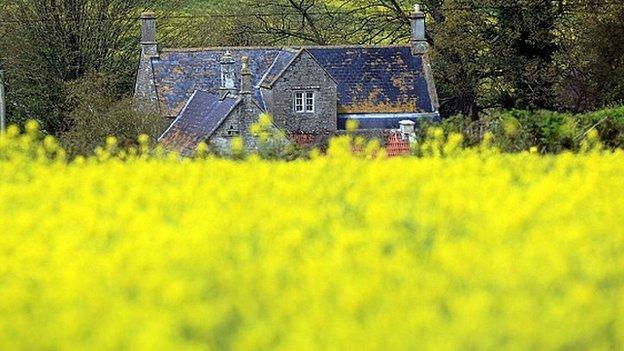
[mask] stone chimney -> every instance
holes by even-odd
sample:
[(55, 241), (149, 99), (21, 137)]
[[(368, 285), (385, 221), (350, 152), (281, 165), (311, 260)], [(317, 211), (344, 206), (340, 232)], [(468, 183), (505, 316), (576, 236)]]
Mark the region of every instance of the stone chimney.
[(226, 53), (222, 56), (220, 60), (221, 68), (221, 88), (220, 88), (222, 92), (228, 92), (232, 94), (236, 94), (237, 92), (235, 85), (235, 66), (236, 62), (230, 51), (226, 51)]
[(421, 9), (420, 5), (416, 4), (412, 14), (410, 17), (411, 21), (411, 39), (412, 55), (422, 55), (423, 71), (427, 85), (428, 92), (431, 102), (432, 109), (435, 113), (439, 111), (439, 102), (432, 69), (428, 52), (429, 45), (426, 38), (425, 14)]
[(242, 61), (241, 76), (241, 92), (240, 90), (241, 95), (251, 95), (253, 89), (252, 80), (252, 75), (251, 71), (249, 67), (249, 59), (246, 55), (240, 60)]
[(414, 5), (414, 10), (410, 18), (411, 20), (411, 39), (412, 53), (416, 55), (417, 54), (424, 54), (428, 48), (428, 44), (426, 39), (425, 30), (425, 14), (423, 13), (419, 4)]
[(135, 88), (134, 100), (136, 108), (145, 112), (156, 113), (160, 112), (156, 90), (151, 60), (159, 56), (156, 38), (156, 16), (154, 12), (145, 12), (141, 14), (141, 51), (139, 67)]
[(153, 57), (158, 55), (156, 36), (156, 16), (154, 12), (148, 11), (141, 14), (141, 40), (142, 54), (148, 56)]

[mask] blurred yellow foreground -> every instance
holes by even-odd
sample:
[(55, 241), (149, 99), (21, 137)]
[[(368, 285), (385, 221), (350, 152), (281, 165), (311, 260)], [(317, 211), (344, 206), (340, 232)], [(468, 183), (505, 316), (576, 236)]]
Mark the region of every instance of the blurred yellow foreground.
[(255, 156), (237, 161), (213, 158), (181, 159), (173, 155), (149, 155), (142, 145), (120, 157), (103, 149), (96, 157), (68, 161), (53, 139), (37, 140), (34, 125), (26, 135), (12, 129), (0, 142), (0, 350), (234, 349), (239, 350), (489, 350), (620, 349), (624, 344), (624, 153), (589, 150), (585, 153), (543, 157), (529, 152), (509, 156), (486, 148), (443, 152), (424, 157), (385, 158), (352, 155), (348, 138), (334, 140), (327, 155), (293, 162), (265, 161)]

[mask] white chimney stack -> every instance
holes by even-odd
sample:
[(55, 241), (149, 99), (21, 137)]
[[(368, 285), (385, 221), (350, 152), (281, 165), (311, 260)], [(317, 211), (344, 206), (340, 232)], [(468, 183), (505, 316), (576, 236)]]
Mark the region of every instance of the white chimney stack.
[(410, 120), (404, 120), (399, 122), (400, 126), (400, 132), (402, 140), (411, 142), (415, 140), (415, 125), (416, 123)]
[(226, 91), (234, 95), (238, 93), (235, 87), (235, 67), (236, 61), (229, 50), (220, 58), (221, 70), (221, 90), (225, 92)]

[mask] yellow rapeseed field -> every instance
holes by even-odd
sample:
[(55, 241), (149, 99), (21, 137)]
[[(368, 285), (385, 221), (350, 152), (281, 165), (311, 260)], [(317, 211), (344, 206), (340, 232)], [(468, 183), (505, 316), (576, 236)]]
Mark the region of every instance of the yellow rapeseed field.
[(429, 156), (396, 158), (352, 156), (348, 138), (334, 140), (327, 156), (291, 162), (266, 161), (254, 156), (238, 161), (207, 157), (193, 160), (162, 154), (147, 156), (144, 150), (117, 153), (114, 138), (95, 157), (68, 162), (52, 138), (36, 143), (36, 126), (32, 122), (23, 136), (13, 127), (0, 142), (0, 350), (15, 350), (557, 350), (615, 350), (624, 348), (624, 152), (591, 151), (542, 157), (534, 153), (501, 154), (490, 148), (457, 150), (458, 139), (425, 145)]

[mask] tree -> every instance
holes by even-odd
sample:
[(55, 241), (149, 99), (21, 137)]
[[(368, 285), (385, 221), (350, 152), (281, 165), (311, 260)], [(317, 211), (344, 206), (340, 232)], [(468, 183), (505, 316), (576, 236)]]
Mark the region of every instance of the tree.
[(337, 0), (333, 1), (317, 0), (238, 0), (238, 5), (225, 7), (221, 9), (230, 13), (235, 7), (253, 13), (255, 18), (245, 17), (243, 21), (238, 20), (239, 24), (245, 23), (246, 34), (253, 33), (257, 42), (269, 44), (307, 44), (324, 45), (347, 44), (373, 44), (405, 42), (409, 37), (411, 1), (401, 0)]
[(14, 123), (27, 118), (36, 118), (41, 121), (45, 130), (52, 134), (58, 134), (71, 129), (71, 120), (68, 116), (67, 92), (66, 83), (79, 79), (92, 72), (104, 73), (116, 78), (116, 84), (110, 87), (118, 97), (131, 90), (138, 57), (139, 26), (138, 15), (143, 9), (167, 4), (165, 8), (175, 5), (170, 1), (126, 0), (6, 0), (0, 22), (0, 33), (5, 37), (0, 43), (0, 58), (7, 67), (8, 83), (9, 116)]
[(559, 56), (559, 62), (564, 69), (562, 81), (558, 97), (561, 102), (562, 108), (576, 112), (599, 109), (606, 106), (624, 103), (624, 40), (624, 3), (610, 2), (597, 7), (592, 0), (587, 0), (582, 6), (578, 6), (567, 27), (565, 44), (566, 48)]
[[(476, 119), (483, 109), (496, 106), (495, 92), (500, 89), (496, 66), (486, 36), (487, 13), (463, 10), (453, 11), (442, 11), (438, 7), (435, 11), (439, 11), (441, 22), (435, 24), (433, 35), (435, 39), (432, 52), (437, 85), (439, 92), (442, 114), (446, 116), (460, 114)], [(453, 8), (460, 8), (461, 3), (452, 1), (446, 1), (446, 6)]]
[(503, 108), (540, 109), (551, 109), (555, 107), (555, 86), (560, 73), (555, 60), (555, 56), (560, 50), (559, 40), (556, 30), (566, 14), (564, 10), (563, 0), (508, 0), (493, 2), (496, 7), (491, 13), (495, 25), (488, 28), (487, 37), (496, 65), (500, 71), (500, 77), (509, 84), (500, 92), (499, 100)]
[(99, 146), (103, 146), (107, 137), (114, 136), (118, 139), (120, 146), (127, 147), (135, 145), (140, 134), (147, 134), (153, 141), (160, 136), (166, 127), (166, 121), (161, 115), (147, 114), (137, 110), (134, 106), (130, 98), (120, 100), (113, 94), (116, 81), (109, 76), (98, 74), (91, 74), (71, 82), (67, 86), (68, 96), (67, 100), (70, 107), (69, 117), (73, 128), (60, 134), (60, 140), (65, 149), (69, 151), (71, 156), (82, 155), (90, 155)]

